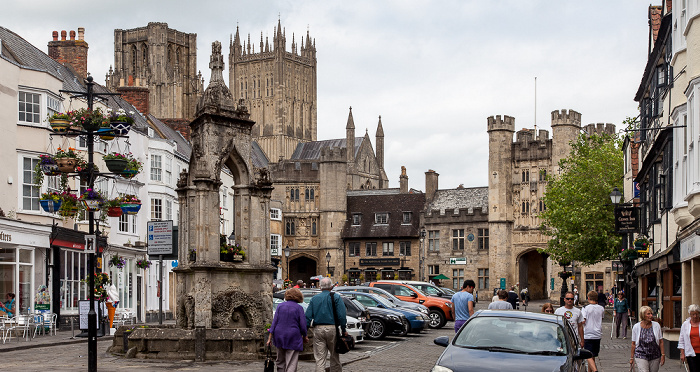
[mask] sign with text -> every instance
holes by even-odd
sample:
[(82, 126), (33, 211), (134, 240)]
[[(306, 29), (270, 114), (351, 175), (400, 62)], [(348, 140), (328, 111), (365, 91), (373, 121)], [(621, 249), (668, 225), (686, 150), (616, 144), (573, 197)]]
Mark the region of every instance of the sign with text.
[(451, 258), (450, 259), (449, 263), (452, 265), (466, 265), (467, 263), (466, 258), (462, 257), (453, 258), (455, 257)]
[(173, 246), (173, 220), (167, 221), (149, 221), (147, 224), (147, 240), (148, 248), (147, 246), (148, 255), (167, 255), (172, 254)]
[(87, 253), (96, 253), (96, 235), (85, 235), (85, 248), (84, 252)]
[[(79, 330), (88, 330), (88, 316), (90, 308), (90, 300), (78, 300), (79, 308)], [(100, 310), (100, 302), (96, 300), (92, 302), (94, 302), (94, 308), (97, 315), (96, 320), (96, 328), (99, 328)]]
[(615, 216), (615, 229), (617, 233), (634, 233), (638, 232), (639, 228), (639, 208), (632, 206), (620, 206), (615, 208), (614, 214)]
[(359, 265), (362, 266), (370, 266), (374, 265), (381, 266), (387, 265), (388, 266), (396, 265), (400, 265), (400, 259), (396, 258), (381, 258), (379, 259), (360, 259)]

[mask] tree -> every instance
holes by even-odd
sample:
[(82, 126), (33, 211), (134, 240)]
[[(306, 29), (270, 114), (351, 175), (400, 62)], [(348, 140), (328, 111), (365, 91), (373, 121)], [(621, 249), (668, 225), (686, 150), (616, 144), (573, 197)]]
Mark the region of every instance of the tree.
[(544, 200), (545, 210), (540, 213), (543, 233), (552, 237), (547, 248), (540, 250), (561, 263), (567, 263), (574, 260), (582, 264), (587, 265), (616, 257), (619, 250), (620, 238), (614, 231), (614, 209), (609, 196), (614, 187), (623, 190), (623, 154), (619, 137), (606, 134), (598, 135), (581, 134), (577, 140), (572, 143), (572, 149), (568, 157), (560, 161), (561, 175), (549, 175)]

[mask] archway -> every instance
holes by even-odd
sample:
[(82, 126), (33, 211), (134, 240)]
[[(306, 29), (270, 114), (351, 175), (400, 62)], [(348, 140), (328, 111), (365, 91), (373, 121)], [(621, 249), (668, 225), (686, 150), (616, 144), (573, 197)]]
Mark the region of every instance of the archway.
[(317, 275), (317, 264), (315, 260), (306, 256), (302, 256), (297, 258), (290, 260), (289, 265), (289, 278), (294, 284), (298, 280), (304, 281), (307, 285), (308, 288), (311, 283), (310, 278)]
[(537, 250), (533, 249), (522, 254), (518, 259), (520, 288), (528, 288), (528, 292), (532, 300), (547, 298), (547, 255), (539, 253)]

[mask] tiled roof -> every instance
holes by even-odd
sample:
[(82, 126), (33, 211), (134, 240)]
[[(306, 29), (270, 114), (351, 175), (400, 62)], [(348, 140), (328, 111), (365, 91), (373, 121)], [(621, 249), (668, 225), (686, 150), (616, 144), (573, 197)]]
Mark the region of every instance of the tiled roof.
[(174, 141), (176, 144), (176, 151), (181, 157), (187, 161), (189, 161), (192, 151), (190, 143), (177, 131), (174, 130), (149, 113), (148, 118), (155, 128), (156, 130), (155, 132), (161, 137), (165, 139)]
[[(328, 147), (329, 148), (346, 148), (347, 146), (346, 137), (341, 139), (334, 139), (328, 140), (307, 142), (298, 144), (290, 159), (291, 160), (316, 160), (320, 159), (321, 149)], [(354, 145), (354, 153), (356, 156), (364, 137), (356, 137)]]
[[(397, 193), (385, 195), (377, 195), (376, 190), (371, 190), (364, 193), (355, 192), (347, 197), (347, 220), (342, 233), (343, 239), (362, 238), (414, 238), (419, 236), (420, 213), (425, 202), (425, 194), (405, 194)], [(385, 213), (389, 213), (388, 224), (375, 224), (375, 213)], [(403, 212), (412, 212), (411, 224), (403, 224)], [(359, 225), (352, 225), (354, 214), (361, 214), (361, 220)]]
[(488, 187), (475, 187), (473, 188), (462, 188), (442, 190), (438, 190), (429, 206), (425, 210), (430, 211), (438, 210), (443, 214), (445, 209), (452, 209), (456, 210), (461, 209), (467, 209), (471, 213), (475, 207), (480, 208), (484, 211), (488, 211)]
[(264, 168), (268, 167), (269, 162), (264, 152), (260, 147), (256, 141), (252, 141), (251, 152), (251, 159), (254, 166), (260, 168)]

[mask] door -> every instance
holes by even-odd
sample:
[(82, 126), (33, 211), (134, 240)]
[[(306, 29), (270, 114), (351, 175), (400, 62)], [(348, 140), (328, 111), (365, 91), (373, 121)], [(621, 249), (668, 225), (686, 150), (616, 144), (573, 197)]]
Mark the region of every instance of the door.
[(137, 297), (136, 304), (137, 315), (137, 319), (140, 323), (142, 320), (142, 278), (141, 276), (137, 276), (137, 284), (136, 293)]

